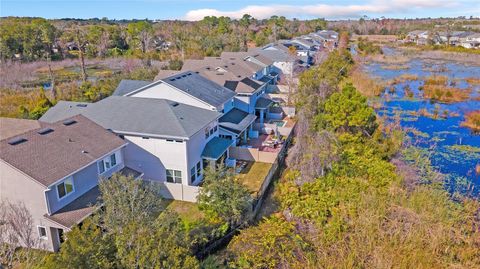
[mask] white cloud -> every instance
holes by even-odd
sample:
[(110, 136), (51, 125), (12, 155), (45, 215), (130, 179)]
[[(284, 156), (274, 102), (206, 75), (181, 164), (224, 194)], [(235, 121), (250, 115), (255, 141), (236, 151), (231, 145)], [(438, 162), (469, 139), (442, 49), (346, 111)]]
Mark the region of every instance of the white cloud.
[(274, 15), (280, 15), (288, 17), (305, 17), (303, 16), (334, 18), (360, 16), (366, 14), (377, 14), (386, 15), (386, 13), (399, 12), (403, 12), (416, 9), (427, 9), (453, 7), (458, 6), (459, 2), (444, 0), (372, 0), (364, 4), (354, 5), (355, 4), (347, 5), (319, 4), (309, 5), (250, 5), (240, 9), (231, 11), (223, 11), (216, 9), (198, 9), (187, 12), (184, 19), (191, 20), (200, 20), (207, 16), (227, 16), (235, 19), (240, 18), (245, 14), (249, 14), (254, 17), (259, 19), (268, 18)]

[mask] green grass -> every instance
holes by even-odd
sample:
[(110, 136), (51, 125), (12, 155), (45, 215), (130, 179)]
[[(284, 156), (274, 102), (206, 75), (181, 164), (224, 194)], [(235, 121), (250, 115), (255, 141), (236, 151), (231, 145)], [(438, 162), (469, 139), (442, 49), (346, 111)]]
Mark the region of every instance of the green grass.
[(195, 203), (188, 202), (175, 200), (165, 200), (166, 206), (166, 208), (171, 210), (179, 214), (182, 220), (187, 223), (193, 223), (200, 220), (204, 218), (204, 214), (198, 208), (197, 204)]
[(242, 184), (246, 185), (249, 190), (253, 193), (257, 193), (260, 189), (264, 180), (273, 164), (268, 163), (256, 162), (251, 162), (242, 172), (237, 175), (239, 180)]

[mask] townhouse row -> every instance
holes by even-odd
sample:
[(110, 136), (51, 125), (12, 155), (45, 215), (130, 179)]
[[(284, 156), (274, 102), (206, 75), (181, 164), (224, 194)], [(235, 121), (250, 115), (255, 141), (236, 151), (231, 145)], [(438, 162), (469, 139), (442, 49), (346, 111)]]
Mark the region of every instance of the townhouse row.
[[(180, 71), (162, 70), (153, 82), (145, 81), (123, 80), (118, 86), (113, 95), (95, 103), (60, 101), (37, 121), (29, 120), (0, 118), (0, 199), (13, 203), (22, 203), (30, 212), (34, 221), (34, 234), (40, 239), (37, 247), (52, 251), (58, 250), (66, 232), (93, 213), (100, 202), (99, 181), (117, 173), (158, 183), (162, 186), (162, 195), (166, 198), (195, 202), (206, 168), (223, 164), (229, 167), (235, 167), (242, 154), (254, 150), (274, 159), (282, 143), (282, 138), (290, 134), (295, 110), (287, 105), (285, 95), (278, 90), (286, 76), (290, 76), (309, 65), (303, 54), (293, 55), (282, 42), (243, 52), (225, 52), (219, 57), (207, 57), (201, 60), (187, 60)], [(306, 49), (309, 57), (316, 49), (311, 47)]]

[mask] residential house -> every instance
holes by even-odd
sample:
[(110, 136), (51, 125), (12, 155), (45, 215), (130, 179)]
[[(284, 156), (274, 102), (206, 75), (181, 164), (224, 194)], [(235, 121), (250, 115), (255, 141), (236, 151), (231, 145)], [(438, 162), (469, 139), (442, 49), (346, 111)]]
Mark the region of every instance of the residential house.
[[(203, 169), (215, 162), (224, 162), (228, 165), (235, 161), (229, 159), (228, 150), (233, 141), (219, 138), (219, 125), (218, 121), (222, 114), (211, 109), (205, 109), (204, 105), (195, 106), (182, 103), (172, 100), (168, 100), (152, 97), (147, 98), (139, 97), (111, 96), (95, 103), (84, 103), (60, 101), (43, 116), (40, 121), (52, 122), (76, 114), (81, 114), (116, 134), (128, 142), (125, 152), (125, 163), (130, 167), (144, 174), (144, 179), (161, 183), (167, 187), (171, 185), (198, 186), (203, 178)], [(165, 197), (183, 200), (195, 201), (195, 196), (193, 192), (187, 197), (182, 193), (166, 193)]]
[[(98, 185), (100, 178), (109, 178), (114, 172), (131, 173), (139, 177), (139, 173), (125, 166), (124, 161), (124, 150), (128, 143), (85, 117), (79, 115), (72, 117), (67, 117), (63, 120), (51, 123), (37, 122), (35, 128), (26, 128), (24, 132), (18, 132), (9, 137), (3, 136), (9, 125), (0, 125), (2, 136), (0, 144), (0, 198), (5, 201), (24, 204), (33, 218), (34, 226), (34, 236), (38, 237), (38, 243), (33, 247), (54, 251), (58, 250), (60, 244), (64, 239), (64, 234), (94, 212), (99, 194)], [(31, 122), (15, 126), (25, 125), (35, 126)]]

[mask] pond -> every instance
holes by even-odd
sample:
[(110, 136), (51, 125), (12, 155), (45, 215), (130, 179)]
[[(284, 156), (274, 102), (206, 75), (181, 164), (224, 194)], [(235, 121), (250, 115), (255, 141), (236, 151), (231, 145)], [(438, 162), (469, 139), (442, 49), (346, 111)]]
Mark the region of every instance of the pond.
[[(380, 97), (382, 106), (377, 107), (377, 113), (389, 120), (399, 119), (401, 126), (405, 129), (413, 144), (429, 151), (432, 163), (439, 171), (447, 175), (449, 180), (446, 186), (450, 191), (459, 189), (460, 183), (464, 186), (468, 186), (468, 192), (476, 196), (480, 195), (480, 175), (475, 170), (477, 165), (480, 165), (480, 135), (461, 125), (464, 120), (464, 115), (474, 110), (480, 110), (480, 66), (470, 66), (459, 63), (440, 60), (420, 59), (415, 58), (407, 62), (398, 65), (374, 62), (368, 63), (363, 67), (371, 76), (379, 78), (383, 81), (389, 81), (396, 80), (396, 82), (387, 87)], [(424, 90), (425, 80), (433, 75), (449, 78), (446, 85), (468, 93), (467, 97), (460, 101), (444, 103), (433, 101), (424, 97)], [(477, 82), (467, 83), (468, 78), (475, 78)], [(389, 54), (394, 52), (387, 50)]]

